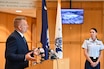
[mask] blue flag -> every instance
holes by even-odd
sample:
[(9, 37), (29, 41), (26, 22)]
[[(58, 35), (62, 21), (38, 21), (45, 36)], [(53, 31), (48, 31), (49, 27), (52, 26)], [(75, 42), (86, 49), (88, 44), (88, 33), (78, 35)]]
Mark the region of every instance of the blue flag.
[(48, 26), (47, 13), (46, 1), (44, 0), (42, 0), (42, 25), (41, 38), (42, 47), (44, 48), (45, 52), (45, 58), (43, 59), (47, 60), (49, 56), (48, 52), (49, 48), (49, 39)]

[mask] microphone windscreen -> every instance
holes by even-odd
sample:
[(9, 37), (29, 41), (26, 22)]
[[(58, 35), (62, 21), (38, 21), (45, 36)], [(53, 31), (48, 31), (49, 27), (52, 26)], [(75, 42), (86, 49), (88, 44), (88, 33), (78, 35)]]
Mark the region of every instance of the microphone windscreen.
[(45, 52), (43, 48), (40, 48), (40, 52)]

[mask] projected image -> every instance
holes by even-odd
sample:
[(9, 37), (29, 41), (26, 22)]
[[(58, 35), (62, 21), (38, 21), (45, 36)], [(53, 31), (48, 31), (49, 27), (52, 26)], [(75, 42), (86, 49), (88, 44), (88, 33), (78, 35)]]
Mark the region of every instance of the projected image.
[(61, 9), (62, 23), (65, 24), (82, 24), (83, 22), (83, 17), (84, 13), (83, 9)]

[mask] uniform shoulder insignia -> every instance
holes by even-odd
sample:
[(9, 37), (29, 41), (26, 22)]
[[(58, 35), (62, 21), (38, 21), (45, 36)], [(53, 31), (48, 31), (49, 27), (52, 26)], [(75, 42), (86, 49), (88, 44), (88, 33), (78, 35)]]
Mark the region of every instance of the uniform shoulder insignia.
[(85, 39), (88, 40), (90, 39)]
[(100, 41), (102, 40), (98, 39), (96, 40)]

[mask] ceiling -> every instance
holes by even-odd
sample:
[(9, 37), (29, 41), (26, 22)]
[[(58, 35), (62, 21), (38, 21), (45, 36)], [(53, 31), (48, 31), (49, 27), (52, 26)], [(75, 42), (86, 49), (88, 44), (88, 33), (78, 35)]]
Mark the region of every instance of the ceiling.
[[(0, 11), (3, 12), (12, 13), (16, 14), (29, 16), (34, 17), (36, 17), (36, 9), (35, 4), (36, 6), (36, 0), (21, 0), (23, 1), (19, 0), (0, 0)], [(16, 10), (19, 10), (19, 12), (16, 12)], [(20, 12), (21, 11), (23, 12)]]
[[(0, 0), (0, 11), (3, 12), (13, 13), (16, 14), (29, 16), (34, 17), (36, 17), (36, 2), (39, 1), (43, 1), (41, 0), (21, 0), (23, 1), (19, 0)], [(73, 1), (104, 1), (104, 0), (70, 0)], [(20, 10), (23, 12), (16, 12), (16, 10)], [(58, 1), (56, 0), (45, 0), (48, 1)], [(71, 1), (69, 0), (60, 0), (63, 1)]]

